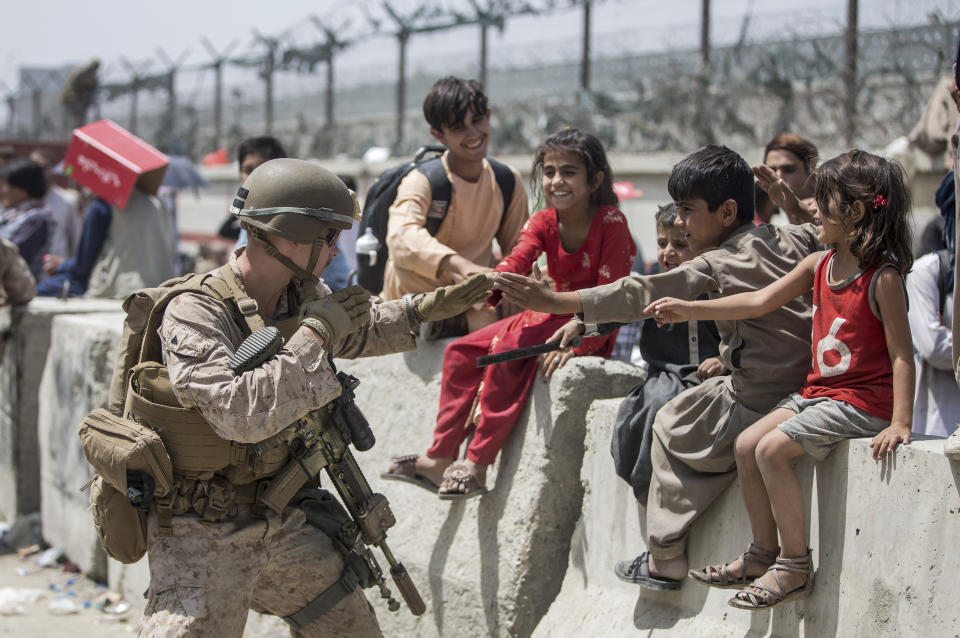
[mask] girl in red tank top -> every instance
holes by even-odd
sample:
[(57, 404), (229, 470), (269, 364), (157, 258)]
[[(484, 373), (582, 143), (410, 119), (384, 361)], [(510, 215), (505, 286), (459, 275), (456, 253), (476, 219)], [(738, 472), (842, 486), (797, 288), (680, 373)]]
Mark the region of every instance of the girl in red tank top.
[(689, 572), (693, 579), (711, 586), (748, 585), (729, 601), (731, 606), (751, 610), (768, 608), (812, 588), (813, 575), (810, 551), (806, 543), (802, 492), (791, 461), (806, 453), (821, 461), (837, 443), (848, 438), (870, 436), (875, 460), (893, 453), (898, 443), (910, 443), (915, 372), (903, 277), (912, 266), (908, 217), (910, 197), (900, 165), (862, 151), (849, 151), (818, 167), (815, 221), (820, 241), (834, 248), (805, 258), (791, 273), (762, 290), (705, 301), (658, 300), (645, 309), (661, 323), (699, 319), (740, 319), (760, 316), (813, 289), (811, 370), (803, 387), (739, 436), (736, 443), (737, 468), (754, 538), (743, 556), (729, 563)]

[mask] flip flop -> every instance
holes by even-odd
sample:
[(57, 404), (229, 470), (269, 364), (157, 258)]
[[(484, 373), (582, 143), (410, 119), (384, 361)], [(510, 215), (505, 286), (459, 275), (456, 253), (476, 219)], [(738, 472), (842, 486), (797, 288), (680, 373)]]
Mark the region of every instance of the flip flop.
[(617, 577), (624, 581), (657, 591), (669, 591), (680, 590), (682, 583), (682, 579), (674, 579), (650, 575), (649, 569), (649, 552), (645, 551), (632, 561), (621, 561), (617, 563), (614, 570)]
[[(407, 456), (394, 457), (392, 467), (402, 471), (386, 472), (380, 474), (381, 479), (398, 481), (412, 484), (422, 488), (436, 495), (440, 487), (423, 475), (416, 474), (414, 468), (417, 455), (405, 455)], [(407, 473), (402, 472), (404, 468), (409, 468)]]
[[(473, 474), (465, 463), (459, 461), (451, 464), (444, 472), (444, 480), (437, 492), (440, 499), (449, 501), (458, 500), (464, 500), (487, 493), (486, 487), (479, 484), (477, 477)], [(463, 491), (450, 492), (438, 492), (449, 483), (448, 488), (455, 487)]]

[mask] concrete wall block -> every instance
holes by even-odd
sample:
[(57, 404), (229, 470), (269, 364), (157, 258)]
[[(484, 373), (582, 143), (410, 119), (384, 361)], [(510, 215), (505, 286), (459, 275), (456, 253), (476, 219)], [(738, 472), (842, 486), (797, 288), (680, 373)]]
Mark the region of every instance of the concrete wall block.
[(79, 314), (120, 311), (120, 302), (115, 300), (87, 299), (60, 300), (51, 298), (37, 298), (25, 307), (15, 308), (10, 336), (0, 368), (0, 387), (3, 391), (0, 412), (0, 515), (10, 523), (19, 515), (39, 510), (39, 469), (36, 424), (38, 409), (37, 393), (50, 344), (52, 318), (61, 314)]
[[(814, 550), (815, 588), (810, 596), (766, 612), (751, 613), (731, 608), (725, 603), (736, 590), (718, 590), (687, 581), (680, 592), (654, 592), (619, 581), (612, 572), (616, 561), (633, 559), (645, 549), (642, 520), (630, 487), (615, 475), (608, 451), (612, 422), (620, 400), (596, 401), (589, 413), (585, 455), (581, 474), (585, 491), (582, 516), (577, 525), (569, 556), (569, 567), (559, 595), (533, 635), (547, 637), (575, 625), (583, 635), (633, 635), (639, 630), (650, 636), (798, 636), (899, 636), (909, 626), (911, 635), (952, 635), (960, 621), (957, 605), (955, 539), (960, 529), (960, 464), (942, 457), (942, 440), (918, 440), (897, 452), (892, 461), (873, 461), (867, 438), (841, 443), (824, 462), (816, 466), (807, 459), (798, 461), (799, 477), (805, 493), (809, 543)], [(750, 539), (749, 524), (736, 481), (693, 526), (688, 545), (689, 565), (694, 568), (731, 560), (743, 551)]]
[(37, 425), (40, 465), (40, 495), (44, 539), (51, 544), (63, 546), (67, 555), (85, 572), (100, 580), (106, 580), (106, 557), (98, 542), (89, 511), (88, 492), (81, 493), (79, 489), (94, 473), (84, 456), (77, 435), (77, 426), (91, 410), (106, 405), (123, 319), (123, 313), (53, 316), (50, 345), (38, 391), (39, 405)]
[(462, 502), (444, 502), (414, 486), (378, 479), (394, 454), (423, 453), (431, 444), (438, 403), (441, 355), (445, 342), (422, 344), (417, 352), (365, 360), (337, 362), (363, 381), (357, 391), (359, 403), (378, 436), (378, 446), (357, 456), (374, 489), (387, 495), (399, 521), (388, 538), (391, 549), (406, 565), (427, 604), (428, 612), (418, 620), (404, 610), (395, 615), (385, 611), (382, 603), (374, 603), (386, 635), (439, 636), (460, 632), (497, 636), (525, 636), (531, 633), (558, 590), (566, 567), (564, 559), (580, 508), (581, 493), (578, 477), (587, 407), (594, 396), (621, 396), (640, 380), (644, 373), (633, 366), (591, 358), (575, 359), (548, 384), (536, 382), (528, 405), (487, 478), (489, 494)]

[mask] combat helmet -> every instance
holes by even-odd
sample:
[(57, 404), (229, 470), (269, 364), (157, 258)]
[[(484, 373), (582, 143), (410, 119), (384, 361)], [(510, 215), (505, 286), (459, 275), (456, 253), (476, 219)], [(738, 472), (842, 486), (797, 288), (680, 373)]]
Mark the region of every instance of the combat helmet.
[[(278, 158), (263, 163), (254, 170), (238, 190), (230, 212), (238, 217), (252, 240), (263, 246), (266, 252), (292, 270), (299, 279), (316, 281), (313, 271), (323, 243), (328, 241), (332, 230), (348, 230), (359, 217), (360, 209), (354, 193), (333, 173), (311, 162), (289, 158)], [(266, 239), (265, 234), (273, 234), (295, 242), (314, 244), (308, 266), (304, 269), (282, 254)]]

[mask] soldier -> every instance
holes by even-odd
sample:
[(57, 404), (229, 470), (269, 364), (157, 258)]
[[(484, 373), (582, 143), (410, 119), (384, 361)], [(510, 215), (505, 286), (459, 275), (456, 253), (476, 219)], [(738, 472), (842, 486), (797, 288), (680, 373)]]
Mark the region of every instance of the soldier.
[(35, 296), (35, 281), (28, 266), (19, 253), (17, 246), (5, 239), (0, 238), (0, 360), (2, 358), (7, 337), (11, 322), (10, 306), (26, 304)]
[(19, 305), (28, 303), (34, 296), (35, 281), (27, 264), (20, 255), (16, 245), (6, 239), (0, 238), (0, 307), (8, 305)]
[[(231, 304), (194, 291), (178, 294), (167, 305), (159, 332), (160, 346), (174, 396), (181, 407), (198, 414), (221, 440), (238, 452), (232, 456), (252, 458), (244, 450), (273, 436), (308, 413), (338, 397), (342, 391), (328, 356), (348, 357), (369, 356), (413, 349), (419, 322), (455, 316), (489, 294), (490, 282), (484, 274), (432, 293), (381, 303), (357, 286), (331, 293), (319, 277), (336, 253), (336, 239), (341, 230), (350, 228), (357, 214), (356, 198), (333, 173), (306, 161), (276, 158), (255, 169), (240, 188), (233, 209), (251, 238), (248, 246), (235, 250), (228, 265), (213, 274), (235, 293)], [(278, 459), (275, 449), (249, 462), (235, 463), (211, 476), (186, 472), (177, 459), (198, 457), (206, 452), (188, 436), (174, 437), (171, 430), (161, 434), (172, 459), (176, 489), (173, 502), (161, 502), (147, 516), (147, 543), (151, 581), (141, 636), (241, 636), (249, 609), (280, 616), (290, 623), (292, 636), (381, 636), (374, 611), (359, 587), (344, 586), (344, 561), (328, 535), (308, 523), (302, 507), (288, 506), (279, 514), (259, 506), (265, 482), (291, 460), (286, 446)], [(227, 363), (246, 336), (251, 317), (278, 328), (287, 339), (282, 351), (256, 368), (234, 375)]]

